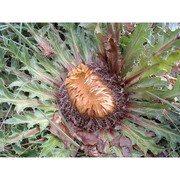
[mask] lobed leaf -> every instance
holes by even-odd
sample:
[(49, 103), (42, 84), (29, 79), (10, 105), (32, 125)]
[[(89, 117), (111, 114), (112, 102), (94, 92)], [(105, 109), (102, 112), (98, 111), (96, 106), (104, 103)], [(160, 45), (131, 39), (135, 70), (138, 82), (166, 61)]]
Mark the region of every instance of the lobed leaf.
[[(49, 124), (48, 120), (45, 118), (44, 117), (40, 112), (35, 110), (36, 111), (30, 112), (23, 112), (23, 114), (16, 114), (12, 117), (7, 119), (4, 123), (5, 124), (10, 124), (14, 125), (21, 124), (27, 124), (28, 128), (32, 128), (35, 124), (38, 124), (39, 126), (41, 131), (45, 129), (46, 129)], [(53, 116), (53, 113), (51, 112), (45, 114), (50, 118), (54, 117)]]
[(180, 50), (176, 50), (176, 51), (171, 52), (168, 54), (166, 59), (164, 59), (159, 56), (153, 57), (150, 59), (147, 58), (143, 56), (139, 58), (139, 62), (135, 63), (137, 64), (133, 66), (133, 70), (132, 71), (127, 73), (126, 78), (126, 84), (130, 85), (128, 86), (135, 84), (135, 82), (139, 82), (139, 81), (152, 75), (159, 76), (163, 75), (166, 73), (171, 71), (172, 70), (172, 66), (177, 64), (176, 63), (180, 60)]
[(54, 100), (55, 89), (54, 89), (51, 87), (47, 86), (47, 84), (38, 83), (38, 81), (34, 81), (32, 80), (26, 83), (25, 84), (24, 80), (19, 79), (19, 80), (12, 82), (9, 86), (9, 88), (16, 87), (20, 87), (16, 90), (19, 90), (24, 92), (28, 92), (30, 93), (29, 96), (30, 99), (35, 99), (35, 97), (38, 97), (40, 101)]
[(132, 66), (134, 63), (134, 62), (144, 50), (145, 49), (143, 45), (143, 44), (149, 36), (150, 34), (149, 30), (147, 30), (147, 29), (149, 25), (148, 23), (142, 23), (137, 25), (131, 37), (130, 38), (131, 41), (129, 43), (126, 47), (126, 49), (123, 55), (124, 55), (124, 60), (125, 64), (122, 73), (124, 77), (128, 72), (132, 70)]
[(65, 145), (56, 137), (53, 135), (48, 135), (46, 136), (47, 140), (42, 144), (42, 149), (40, 155), (40, 157), (69, 157), (71, 155), (72, 151), (73, 150), (67, 149), (66, 149)]
[[(0, 80), (0, 102), (3, 103), (9, 103), (9, 104), (11, 103), (15, 105), (16, 106), (15, 109), (17, 112), (18, 113), (19, 113), (25, 109), (26, 108), (33, 107), (31, 108), (42, 107), (44, 106), (43, 103), (42, 103), (36, 99), (33, 100), (24, 95), (19, 93), (15, 94), (11, 93), (4, 85), (4, 82), (1, 78)], [(49, 108), (49, 105), (48, 104), (46, 104), (46, 109), (47, 107)], [(50, 109), (52, 109), (54, 105), (50, 105), (51, 106), (52, 106)]]
[(178, 142), (180, 142), (180, 133), (177, 131), (171, 128), (170, 127), (169, 125), (157, 124), (157, 123), (153, 121), (148, 121), (150, 120), (140, 117), (142, 118), (132, 115), (134, 116), (130, 116), (133, 118), (129, 118), (129, 120), (138, 124), (141, 126), (145, 127), (147, 129), (151, 130), (155, 132), (157, 137), (159, 138), (157, 139), (161, 139), (165, 137), (170, 144), (171, 148), (174, 149), (176, 148)]
[(158, 154), (157, 153), (163, 150), (162, 149), (160, 146), (156, 145), (156, 144), (153, 138), (147, 137), (147, 134), (140, 129), (139, 129), (133, 124), (127, 121), (124, 121), (122, 125), (123, 129), (122, 131), (125, 135), (131, 139), (132, 143), (137, 145), (142, 151), (146, 156), (148, 150), (152, 150), (150, 151), (154, 154)]

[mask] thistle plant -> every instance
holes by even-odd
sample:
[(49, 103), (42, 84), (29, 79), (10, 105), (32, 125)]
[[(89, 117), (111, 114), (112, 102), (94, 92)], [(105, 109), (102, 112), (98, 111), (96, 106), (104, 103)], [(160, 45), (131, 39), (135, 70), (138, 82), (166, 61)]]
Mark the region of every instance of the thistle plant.
[(179, 157), (180, 153), (180, 31), (179, 23), (173, 23), (172, 27), (170, 23), (51, 23), (1, 23), (0, 28), (0, 109), (1, 113), (0, 122), (0, 157), (7, 157), (133, 157)]

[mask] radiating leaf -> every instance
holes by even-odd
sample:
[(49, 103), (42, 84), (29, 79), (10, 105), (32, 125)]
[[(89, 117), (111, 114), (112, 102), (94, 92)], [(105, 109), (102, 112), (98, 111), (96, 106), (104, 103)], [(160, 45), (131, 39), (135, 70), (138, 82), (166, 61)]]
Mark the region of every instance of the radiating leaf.
[(43, 103), (41, 103), (37, 100), (33, 100), (29, 99), (23, 95), (22, 94), (19, 98), (18, 94), (13, 94), (9, 91), (8, 90), (4, 85), (4, 83), (0, 78), (0, 102), (11, 103), (16, 105), (15, 110), (19, 113), (24, 109), (28, 107), (37, 107), (42, 104)]
[(177, 79), (176, 84), (175, 82), (174, 86), (172, 90), (168, 90), (162, 93), (161, 96), (161, 97), (165, 98), (169, 98), (180, 97), (180, 76), (178, 76)]
[(37, 97), (40, 98), (38, 99), (42, 101), (49, 100), (54, 100), (55, 88), (54, 89), (51, 87), (46, 86), (48, 85), (38, 83), (37, 81), (33, 81), (25, 82), (21, 80), (19, 80), (12, 82), (9, 86), (9, 88), (16, 87), (20, 87), (17, 89), (25, 92), (29, 92), (30, 94), (29, 93), (29, 98), (33, 99), (33, 98)]
[(168, 126), (170, 125), (157, 124), (157, 123), (153, 121), (149, 122), (150, 121), (144, 118), (136, 117), (131, 118), (133, 119), (128, 119), (142, 126), (155, 132), (158, 138), (160, 139), (164, 137), (169, 141), (172, 149), (175, 149), (178, 142), (180, 142), (180, 133), (176, 130), (173, 129)]
[(147, 39), (150, 34), (150, 33), (147, 29), (149, 25), (150, 24), (143, 23), (139, 24), (138, 24), (130, 39), (132, 39), (131, 40), (127, 46), (125, 51), (124, 54), (124, 58), (125, 64), (123, 72), (123, 75), (127, 75), (125, 74), (132, 69), (132, 64), (133, 66), (135, 59), (136, 61), (138, 57), (144, 49), (143, 43), (146, 42), (146, 37)]
[[(13, 125), (22, 124), (26, 124), (27, 122), (28, 128), (29, 128), (33, 127), (35, 124), (39, 124), (41, 131), (45, 129), (49, 124), (48, 120), (45, 118), (44, 117), (39, 111), (36, 111), (32, 112), (24, 112), (23, 114), (19, 115), (17, 114), (12, 117), (8, 119), (3, 123), (7, 124), (11, 124)], [(47, 116), (51, 118), (52, 118), (53, 114), (54, 113), (47, 113)]]
[(133, 144), (137, 144), (141, 150), (142, 150), (145, 155), (146, 155), (147, 151), (150, 150), (155, 154), (156, 154), (162, 150), (159, 146), (157, 146), (152, 138), (147, 137), (147, 136), (144, 132), (139, 129), (133, 124), (127, 121), (123, 123), (123, 133), (130, 138)]
[(40, 155), (42, 157), (69, 157), (72, 152), (70, 149), (66, 149), (65, 145), (57, 138), (53, 135), (47, 135), (48, 140), (43, 143), (42, 148), (43, 148)]

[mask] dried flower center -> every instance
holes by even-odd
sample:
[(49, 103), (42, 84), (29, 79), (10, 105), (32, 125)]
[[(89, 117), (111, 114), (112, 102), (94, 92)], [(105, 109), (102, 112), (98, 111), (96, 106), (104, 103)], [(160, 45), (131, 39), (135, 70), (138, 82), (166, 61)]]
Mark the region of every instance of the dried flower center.
[(91, 117), (102, 118), (107, 115), (111, 113), (115, 110), (115, 103), (114, 99), (112, 95), (112, 91), (106, 86), (94, 71), (85, 65), (81, 64), (79, 66), (74, 69), (70, 72), (69, 72), (68, 76), (65, 81), (65, 84), (72, 102), (81, 114), (85, 114)]

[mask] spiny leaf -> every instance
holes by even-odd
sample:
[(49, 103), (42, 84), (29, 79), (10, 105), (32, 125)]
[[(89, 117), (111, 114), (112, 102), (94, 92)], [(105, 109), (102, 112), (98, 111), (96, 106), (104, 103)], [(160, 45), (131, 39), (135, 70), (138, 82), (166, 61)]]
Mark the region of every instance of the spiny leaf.
[(176, 111), (180, 112), (180, 108), (179, 108), (166, 100), (163, 99), (152, 93), (148, 91), (146, 91), (147, 93), (156, 98), (167, 104), (171, 107), (173, 107)]
[(174, 31), (167, 32), (162, 29), (163, 28), (157, 27), (156, 26), (158, 32), (154, 33), (153, 35), (153, 32), (149, 38), (149, 42), (148, 40), (149, 45), (150, 45), (148, 49), (147, 56), (151, 57), (157, 55), (161, 53), (165, 50), (167, 51), (168, 50), (172, 48), (172, 46), (176, 46), (178, 47), (180, 45), (178, 41), (179, 41), (177, 37), (178, 33), (180, 33), (180, 29), (178, 28)]
[[(8, 119), (3, 123), (7, 124), (11, 124), (13, 125), (22, 124), (26, 124), (27, 122), (28, 128), (29, 128), (33, 127), (35, 124), (39, 124), (40, 128), (41, 131), (45, 129), (49, 124), (48, 120), (45, 118), (44, 117), (39, 111), (35, 111), (33, 112), (24, 112), (24, 113), (20, 115), (16, 114), (12, 117)], [(47, 115), (47, 116), (51, 118), (53, 117), (53, 113), (49, 113), (51, 112), (45, 114)]]
[(58, 126), (56, 125), (58, 124), (56, 124), (44, 113), (39, 109), (39, 110), (44, 117), (49, 121), (50, 124), (51, 122), (52, 126), (53, 126), (62, 134), (66, 137), (69, 141), (70, 142), (77, 147), (79, 147), (79, 144), (74, 141), (72, 140), (74, 139), (72, 139)]
[(131, 40), (129, 44), (128, 44), (124, 53), (124, 61), (125, 63), (123, 72), (122, 72), (124, 77), (125, 76), (127, 72), (131, 71), (132, 67), (132, 64), (134, 64), (134, 59), (135, 61), (144, 49), (143, 43), (145, 42), (148, 37), (150, 33), (147, 29), (149, 25), (150, 24), (141, 23), (143, 24), (138, 24), (135, 29), (135, 30), (130, 38)]
[(42, 144), (42, 148), (40, 156), (43, 157), (69, 157), (72, 152), (70, 149), (66, 149), (65, 145), (56, 137), (53, 135), (48, 135), (45, 137), (49, 139)]
[(96, 58), (95, 56), (95, 52), (93, 49), (94, 46), (96, 46), (96, 43), (93, 41), (95, 41), (94, 36), (92, 36), (90, 37), (91, 34), (87, 33), (88, 34), (84, 33), (87, 31), (82, 30), (81, 25), (80, 25), (76, 28), (75, 29), (75, 25), (71, 24), (62, 24), (62, 26), (66, 31), (66, 33), (64, 33), (66, 40), (66, 41), (71, 48), (71, 51), (74, 56), (76, 60), (76, 65), (80, 63), (82, 61), (87, 62), (87, 63), (91, 61), (92, 58)]
[(116, 155), (118, 157), (123, 157), (123, 155), (121, 151), (118, 147), (114, 146), (113, 145), (110, 149), (111, 153)]
[[(98, 23), (81, 23), (80, 22), (79, 27), (82, 27), (84, 32), (85, 32), (86, 36), (88, 36), (88, 43), (89, 41), (88, 45), (90, 42), (91, 47), (94, 47), (91, 49), (98, 49), (101, 53), (102, 49), (102, 44), (101, 39), (104, 32), (103, 31), (103, 26), (106, 24)], [(88, 51), (88, 47), (86, 47), (87, 49)], [(107, 28), (106, 29), (107, 31)], [(79, 35), (80, 37), (80, 34)], [(86, 42), (85, 43), (86, 45)]]
[(66, 35), (66, 39), (68, 44), (70, 45), (71, 49), (72, 52), (75, 58), (76, 62), (76, 64), (78, 64), (82, 62), (81, 58), (79, 54), (79, 50), (78, 45), (79, 41), (78, 43), (79, 40), (77, 35), (75, 31), (74, 24), (65, 24), (63, 27), (65, 28), (66, 26), (66, 30), (68, 35)]
[(46, 69), (44, 69), (38, 65), (38, 62), (36, 58), (35, 57), (31, 57), (29, 53), (27, 48), (23, 47), (22, 49), (18, 48), (13, 41), (6, 42), (6, 47), (4, 49), (9, 52), (17, 59), (21, 61), (25, 66), (24, 65), (24, 70), (26, 70), (30, 71), (32, 75), (38, 79), (45, 80), (43, 81), (49, 82), (57, 86), (59, 86), (59, 84), (55, 81), (53, 77), (44, 70)]
[(0, 102), (9, 103), (15, 104), (16, 105), (15, 110), (16, 110), (18, 114), (19, 113), (25, 109), (25, 108), (30, 107), (34, 107), (43, 106), (43, 104), (37, 100), (35, 98), (34, 100), (30, 99), (29, 99), (25, 96), (24, 95), (19, 93), (15, 94), (11, 93), (4, 85), (4, 83), (2, 79), (0, 79)]
[(141, 150), (142, 150), (145, 155), (146, 155), (147, 151), (150, 150), (155, 154), (156, 154), (162, 150), (160, 147), (155, 144), (153, 139), (149, 137), (147, 137), (147, 133), (146, 135), (142, 130), (138, 129), (135, 125), (127, 121), (125, 123), (124, 121), (122, 125), (123, 129), (123, 133), (130, 138), (133, 144), (137, 144)]
[(163, 116), (164, 117), (163, 113), (163, 109), (159, 108), (154, 108), (148, 107), (138, 106), (140, 107), (129, 108), (129, 110), (130, 110), (137, 113), (137, 114), (146, 116), (150, 118), (157, 118), (158, 120), (162, 120)]
[(1, 47), (0, 49), (0, 71), (3, 70), (4, 70), (6, 63), (4, 58), (5, 52)]
[(179, 128), (176, 126), (179, 126), (180, 124), (180, 114), (178, 112), (174, 111), (169, 111), (165, 110), (163, 111), (164, 117), (167, 119), (166, 122), (167, 120), (172, 123), (172, 126), (173, 124), (176, 128), (176, 130), (178, 130), (180, 132)]
[(166, 92), (162, 92), (161, 95), (161, 97), (165, 98), (169, 98), (180, 97), (180, 74), (177, 78), (177, 80), (175, 84), (174, 85), (173, 89), (171, 90), (167, 90)]
[(0, 148), (4, 147), (10, 144), (15, 143), (19, 141), (21, 141), (25, 138), (31, 137), (32, 136), (40, 132), (39, 128), (33, 128), (35, 129), (21, 131), (17, 133), (13, 133), (11, 136), (5, 137), (3, 136), (2, 138), (4, 139), (0, 141), (4, 143), (2, 143), (0, 144)]
[(38, 97), (40, 101), (51, 100), (55, 99), (54, 98), (54, 96), (55, 90), (51, 88), (53, 87), (49, 87), (45, 84), (41, 84), (36, 81), (33, 81), (33, 80), (26, 83), (22, 80), (19, 79), (19, 80), (12, 82), (9, 86), (9, 88), (16, 87), (20, 87), (16, 90), (22, 90), (20, 91), (28, 92), (30, 93), (29, 98), (32, 99), (35, 97)]
[(38, 48), (37, 48), (31, 43), (32, 42), (28, 40), (27, 37), (26, 37), (19, 31), (15, 28), (16, 27), (11, 24), (8, 24), (8, 25), (18, 36), (22, 38), (23, 42), (25, 42), (28, 46), (32, 48), (33, 50), (38, 51)]
[(171, 52), (168, 54), (166, 59), (163, 59), (159, 56), (153, 57), (150, 59), (144, 56), (139, 57), (139, 62), (138, 62), (133, 66), (133, 70), (132, 71), (127, 73), (126, 78), (126, 84), (131, 84), (131, 85), (140, 80), (148, 77), (151, 75), (155, 75), (160, 76), (165, 74), (166, 73), (171, 71), (172, 70), (172, 66), (176, 64), (180, 59), (180, 50), (176, 50), (176, 51)]
[(149, 60), (150, 65), (149, 68), (147, 68), (145, 72), (142, 77), (142, 78), (147, 77), (147, 76), (152, 74), (157, 75), (162, 75), (166, 73), (171, 71), (172, 70), (172, 66), (175, 65), (176, 65), (177, 62), (180, 61), (180, 50), (175, 50), (177, 51), (173, 51), (169, 53), (168, 54), (166, 58), (167, 59), (164, 59), (159, 56), (153, 57), (153, 58)]
[(170, 81), (164, 81), (160, 78), (162, 77), (160, 76), (156, 77), (146, 77), (140, 80), (135, 83), (132, 84), (126, 89), (130, 92), (134, 92), (135, 94), (138, 93), (142, 92), (142, 93), (146, 91), (147, 90), (156, 91), (160, 94), (166, 91), (168, 91), (168, 88), (170, 84)]
[(71, 67), (73, 62), (74, 62), (74, 58), (71, 54), (69, 49), (67, 47), (65, 43), (66, 42), (60, 43), (58, 40), (51, 31), (50, 33), (49, 31), (49, 36), (50, 42), (52, 45), (54, 49), (57, 56), (55, 59), (55, 61), (61, 64), (68, 69), (69, 68)]
[(30, 145), (26, 148), (25, 148), (21, 146), (20, 147), (15, 144), (12, 145), (12, 150), (14, 151), (16, 155), (13, 156), (24, 157), (37, 157), (39, 154), (38, 150), (35, 145), (36, 144), (32, 144)]
[(59, 78), (62, 72), (62, 68), (54, 61), (51, 61), (45, 57), (43, 57), (39, 55), (35, 55), (36, 59), (40, 60), (39, 61), (39, 66), (43, 66), (45, 70), (51, 74), (54, 78), (55, 80), (59, 81)]
[(163, 138), (164, 137), (169, 141), (172, 149), (174, 149), (176, 146), (179, 141), (180, 143), (180, 133), (177, 131), (173, 129), (166, 125), (160, 124), (158, 124), (152, 121), (150, 123), (150, 121), (146, 119), (141, 117), (142, 118), (132, 115), (134, 116), (130, 116), (133, 118), (129, 118), (129, 120), (138, 124), (141, 126), (142, 126), (150, 130), (154, 131), (159, 139)]

